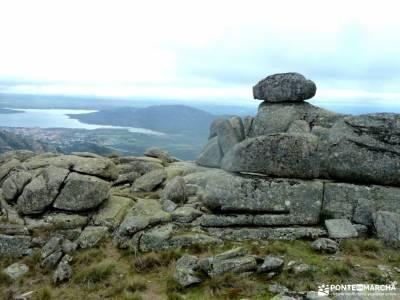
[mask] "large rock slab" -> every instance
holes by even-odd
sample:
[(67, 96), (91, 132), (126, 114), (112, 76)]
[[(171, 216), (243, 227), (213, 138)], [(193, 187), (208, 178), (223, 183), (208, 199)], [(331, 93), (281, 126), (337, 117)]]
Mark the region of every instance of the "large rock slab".
[(369, 226), (373, 226), (373, 214), (380, 210), (387, 211), (391, 211), (396, 213), (400, 213), (400, 188), (380, 186), (378, 185), (360, 185), (344, 183), (326, 182), (324, 186), (323, 214), (332, 218), (346, 218), (353, 221), (353, 222)]
[(218, 168), (220, 165), (223, 155), (221, 148), (218, 142), (218, 137), (214, 136), (216, 137), (211, 138), (197, 158), (196, 163), (202, 166)]
[(221, 166), (223, 170), (234, 172), (243, 172), (258, 173), (280, 177), (305, 178), (319, 178), (319, 158), (317, 153), (318, 139), (316, 136), (308, 134), (301, 135), (287, 134), (273, 134), (275, 135), (262, 136), (248, 139), (236, 145), (229, 153), (224, 156)]
[(134, 192), (149, 192), (157, 188), (166, 178), (167, 174), (164, 169), (157, 169), (152, 171), (151, 171), (140, 177), (135, 181), (132, 187)]
[(52, 166), (48, 166), (50, 167), (46, 167), (40, 175), (32, 180), (24, 189), (20, 197), (18, 198), (17, 203), (19, 212), (23, 214), (36, 214), (44, 212), (53, 202), (59, 193), (63, 183), (69, 172), (68, 170)]
[(378, 211), (374, 216), (374, 221), (375, 227), (378, 237), (388, 245), (393, 247), (400, 248), (400, 214), (395, 213), (386, 211)]
[(83, 211), (95, 208), (109, 198), (110, 185), (108, 182), (96, 177), (87, 175), (82, 175), (74, 172), (69, 174), (66, 180), (65, 185), (57, 197), (53, 204), (54, 208), (72, 211)]
[(326, 163), (325, 167), (330, 177), (332, 178), (355, 183), (372, 183), (385, 185), (400, 186), (400, 114), (382, 114), (375, 114), (346, 117), (342, 121), (338, 122), (330, 129), (328, 138), (329, 150), (327, 154), (323, 153), (323, 159)]
[(316, 86), (314, 82), (306, 79), (303, 75), (293, 72), (289, 73), (284, 73), (271, 75), (262, 80), (253, 87), (253, 94), (254, 98), (271, 102), (288, 102), (301, 101), (312, 98), (316, 92)]
[[(236, 175), (220, 170), (211, 170), (195, 174), (190, 174), (185, 177), (186, 182), (197, 184), (203, 190), (202, 195), (202, 202), (209, 208), (217, 212), (245, 212), (270, 213), (279, 214), (291, 224), (314, 224), (318, 223), (322, 205), (323, 191), (323, 183), (320, 181), (307, 181), (291, 179), (272, 179), (259, 176), (244, 176)], [(258, 222), (262, 223), (262, 217), (260, 217)], [(279, 222), (280, 225), (285, 222)], [(291, 217), (294, 221), (290, 221)], [(265, 218), (264, 222), (268, 222)]]
[(328, 235), (326, 231), (320, 228), (314, 227), (280, 227), (276, 228), (268, 227), (261, 228), (249, 227), (236, 227), (234, 228), (206, 228), (206, 231), (211, 235), (215, 237), (219, 238), (223, 240), (234, 241), (255, 240), (259, 239), (276, 240), (286, 240), (309, 239), (314, 239)]
[(217, 128), (217, 133), (218, 143), (221, 149), (223, 154), (224, 154), (228, 153), (231, 148), (235, 145), (240, 142), (244, 139), (244, 132), (242, 135), (238, 124), (234, 129), (230, 120), (223, 120), (219, 125)]
[(37, 156), (33, 157), (23, 163), (22, 167), (28, 170), (32, 170), (49, 166), (53, 166), (70, 170), (78, 172), (84, 174), (96, 176), (108, 180), (114, 180), (118, 178), (118, 171), (114, 163), (110, 159), (98, 156), (98, 157), (79, 156), (73, 155), (61, 155), (57, 156), (43, 157)]

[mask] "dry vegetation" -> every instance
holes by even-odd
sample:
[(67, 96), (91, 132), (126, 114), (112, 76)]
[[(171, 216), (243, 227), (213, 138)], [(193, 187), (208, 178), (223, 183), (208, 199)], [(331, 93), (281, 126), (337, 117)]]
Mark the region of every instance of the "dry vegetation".
[[(250, 253), (262, 256), (269, 254), (283, 256), (286, 265), (293, 260), (311, 265), (313, 269), (298, 276), (285, 268), (281, 274), (269, 280), (266, 274), (245, 275), (229, 274), (216, 278), (207, 278), (199, 285), (184, 289), (180, 288), (172, 278), (175, 261), (185, 252), (200, 256), (212, 255), (237, 246), (237, 243), (227, 243), (213, 248), (196, 245), (189, 248), (155, 253), (140, 254), (114, 248), (108, 240), (97, 248), (79, 251), (74, 255), (73, 268), (74, 274), (70, 282), (57, 285), (51, 284), (52, 272), (36, 266), (39, 259), (38, 253), (20, 260), (29, 265), (30, 271), (16, 282), (12, 282), (5, 273), (0, 273), (0, 295), (5, 299), (11, 299), (16, 295), (34, 290), (33, 296), (29, 299), (45, 300), (56, 299), (120, 299), (124, 300), (147, 299), (239, 299), (247, 297), (253, 299), (268, 299), (272, 296), (267, 290), (268, 284), (276, 282), (296, 291), (313, 290), (321, 283), (335, 283), (356, 282), (383, 283), (389, 280), (376, 266), (381, 265), (396, 267), (400, 266), (400, 255), (398, 251), (384, 248), (378, 240), (349, 240), (341, 242), (341, 253), (334, 255), (315, 253), (310, 247), (309, 242), (302, 241), (248, 242), (244, 244)], [(1, 271), (13, 261), (4, 257), (0, 262)], [(400, 281), (400, 274), (397, 273), (390, 279)]]

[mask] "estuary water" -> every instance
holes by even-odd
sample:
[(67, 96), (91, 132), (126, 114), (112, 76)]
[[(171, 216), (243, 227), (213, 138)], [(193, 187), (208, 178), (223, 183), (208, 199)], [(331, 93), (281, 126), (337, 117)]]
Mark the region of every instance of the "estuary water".
[(17, 112), (15, 113), (0, 114), (0, 127), (13, 127), (36, 128), (59, 128), (82, 129), (92, 130), (95, 129), (124, 129), (134, 133), (153, 134), (162, 135), (162, 133), (143, 128), (125, 127), (104, 125), (88, 124), (83, 123), (78, 120), (69, 118), (68, 114), (82, 114), (96, 112), (96, 110), (47, 109), (11, 109)]

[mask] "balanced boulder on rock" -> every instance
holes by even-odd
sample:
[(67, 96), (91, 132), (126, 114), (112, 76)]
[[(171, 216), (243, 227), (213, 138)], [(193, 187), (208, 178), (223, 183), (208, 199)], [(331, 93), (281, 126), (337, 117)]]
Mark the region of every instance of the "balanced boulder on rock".
[(286, 102), (303, 101), (311, 98), (315, 95), (316, 91), (316, 87), (315, 83), (310, 80), (308, 80), (302, 75), (298, 73), (286, 73), (270, 75), (261, 81), (253, 87), (253, 95), (255, 99), (264, 100), (268, 102)]

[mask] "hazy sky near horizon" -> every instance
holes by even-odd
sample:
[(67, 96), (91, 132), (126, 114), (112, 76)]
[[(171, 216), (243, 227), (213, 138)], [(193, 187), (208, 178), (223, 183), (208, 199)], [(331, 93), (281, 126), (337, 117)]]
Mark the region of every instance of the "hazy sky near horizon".
[(142, 98), (238, 102), (252, 100), (252, 86), (267, 75), (280, 72), (296, 71), (315, 81), (318, 88), (317, 99), (333, 101), (377, 101), (386, 105), (400, 103), (400, 4), (396, 1), (308, 1), (204, 0), (200, 1), (182, 0), (155, 1), (91, 0), (0, 0), (0, 92), (95, 95), (100, 96), (126, 96)]

